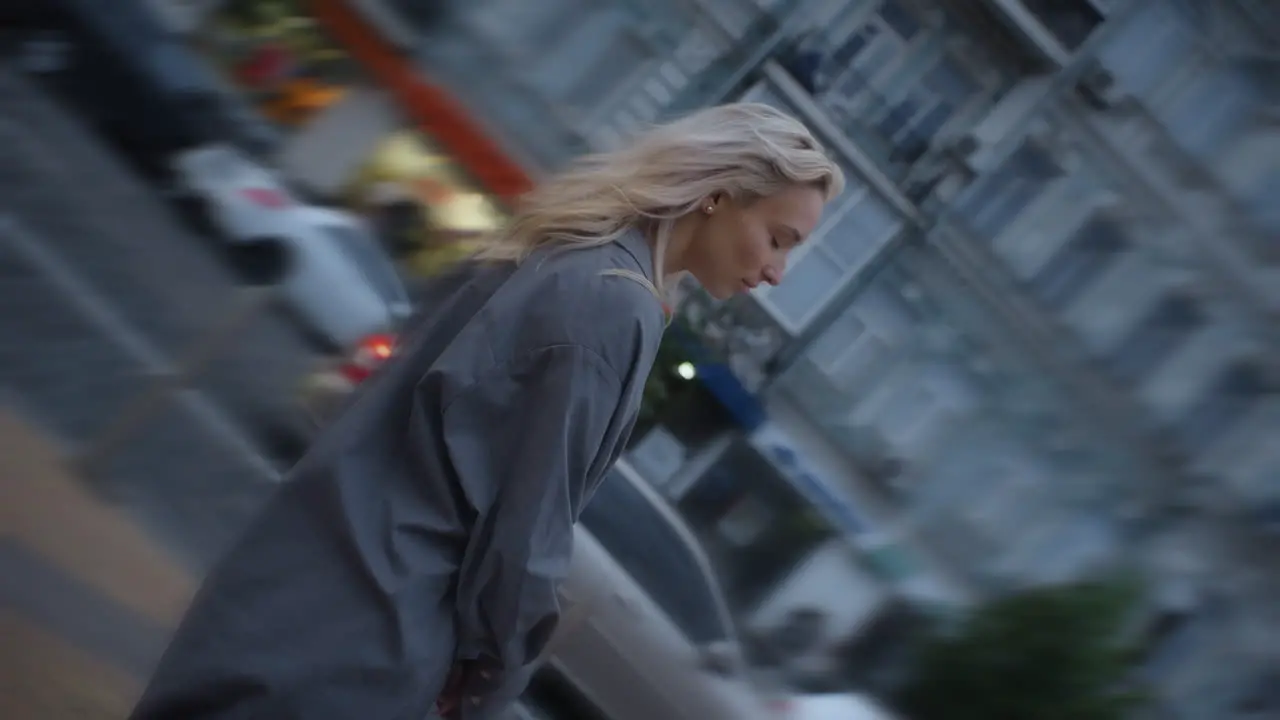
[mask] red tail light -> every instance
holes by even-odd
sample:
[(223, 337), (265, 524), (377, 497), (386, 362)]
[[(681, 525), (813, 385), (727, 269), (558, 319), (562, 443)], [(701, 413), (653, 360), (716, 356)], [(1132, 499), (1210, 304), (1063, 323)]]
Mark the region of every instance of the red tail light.
[(291, 198), (284, 192), (268, 188), (248, 188), (241, 190), (241, 195), (254, 204), (271, 209), (279, 209), (287, 207), (292, 203)]
[(367, 337), (357, 345), (348, 358), (340, 367), (341, 374), (354, 383), (361, 383), (377, 370), (394, 352), (394, 336), (386, 334), (380, 334)]

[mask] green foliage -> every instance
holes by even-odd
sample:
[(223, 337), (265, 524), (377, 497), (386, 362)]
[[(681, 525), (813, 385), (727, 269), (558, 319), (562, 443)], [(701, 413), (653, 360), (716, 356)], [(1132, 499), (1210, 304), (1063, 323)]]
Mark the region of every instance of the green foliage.
[(1122, 720), (1142, 701), (1127, 683), (1133, 652), (1120, 641), (1121, 633), (1136, 598), (1136, 587), (1113, 583), (1083, 583), (1032, 589), (1004, 596), (977, 609), (951, 632), (937, 635), (923, 644), (913, 671), (904, 687), (899, 705), (911, 720)]
[(662, 340), (651, 372), (646, 380), (638, 424), (647, 426), (655, 422), (683, 386), (689, 382), (678, 375), (677, 368), (680, 364), (689, 360), (688, 356), (673, 338), (671, 333), (666, 333)]

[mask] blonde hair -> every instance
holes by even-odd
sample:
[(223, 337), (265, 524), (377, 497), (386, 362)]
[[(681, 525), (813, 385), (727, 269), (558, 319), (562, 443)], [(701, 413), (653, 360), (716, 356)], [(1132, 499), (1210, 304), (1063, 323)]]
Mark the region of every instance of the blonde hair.
[(844, 178), (839, 166), (828, 157), (808, 129), (796, 119), (766, 104), (734, 103), (705, 109), (645, 132), (625, 149), (582, 157), (567, 170), (545, 180), (523, 198), (511, 223), (478, 254), (481, 259), (521, 261), (538, 248), (553, 245), (575, 250), (612, 243), (633, 227), (648, 231), (654, 244), (655, 283), (626, 270), (616, 272), (645, 284), (661, 298), (666, 291), (661, 269), (676, 219), (697, 210), (707, 198), (721, 192), (738, 202), (749, 202), (798, 184), (819, 187), (829, 201), (843, 190)]

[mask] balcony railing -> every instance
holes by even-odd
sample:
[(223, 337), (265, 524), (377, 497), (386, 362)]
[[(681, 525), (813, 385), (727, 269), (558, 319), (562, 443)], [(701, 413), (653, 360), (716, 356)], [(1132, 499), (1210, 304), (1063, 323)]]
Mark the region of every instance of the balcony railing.
[[(850, 69), (841, 75), (841, 94), (824, 93), (816, 97), (816, 101), (853, 141), (872, 157), (892, 180), (901, 181), (910, 174), (912, 167), (928, 153), (934, 141), (934, 137), (941, 124), (924, 117), (913, 125), (914, 116), (906, 103), (893, 101), (871, 84), (870, 80), (855, 69)], [(856, 96), (856, 107), (841, 101)], [(787, 69), (796, 75), (795, 62)]]
[(670, 117), (679, 116), (698, 108), (728, 100), (751, 78), (765, 60), (775, 55), (788, 39), (788, 24), (783, 18), (791, 16), (804, 4), (806, 0), (782, 0), (772, 11), (759, 13), (734, 42), (732, 48), (695, 77), (686, 88), (671, 101), (665, 114)]

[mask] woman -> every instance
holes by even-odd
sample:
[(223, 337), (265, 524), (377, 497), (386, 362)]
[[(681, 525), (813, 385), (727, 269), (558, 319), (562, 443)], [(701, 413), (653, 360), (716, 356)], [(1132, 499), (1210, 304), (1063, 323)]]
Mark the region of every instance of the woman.
[(787, 254), (815, 229), (824, 203), (842, 189), (842, 175), (802, 125), (767, 105), (737, 104), (710, 109), (651, 131), (628, 149), (587, 159), (529, 194), (510, 226), (477, 260), (435, 285), (395, 356), (327, 427), (259, 518), (203, 585), (135, 713), (134, 719), (419, 720), (432, 711), (467, 720), (494, 717), (524, 690), (529, 665), (545, 646), (557, 622), (556, 586), (567, 575), (574, 521), (627, 440), (666, 320), (661, 299), (668, 277), (687, 271), (719, 299), (782, 279)]

